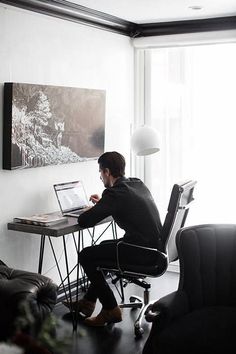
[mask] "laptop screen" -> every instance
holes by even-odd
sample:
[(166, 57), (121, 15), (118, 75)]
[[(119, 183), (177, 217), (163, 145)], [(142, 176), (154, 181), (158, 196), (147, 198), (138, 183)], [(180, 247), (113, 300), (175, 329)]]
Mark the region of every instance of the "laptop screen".
[(72, 182), (62, 183), (54, 185), (54, 188), (62, 213), (66, 213), (87, 207), (89, 205), (87, 196), (84, 189), (83, 183), (80, 181), (74, 181)]

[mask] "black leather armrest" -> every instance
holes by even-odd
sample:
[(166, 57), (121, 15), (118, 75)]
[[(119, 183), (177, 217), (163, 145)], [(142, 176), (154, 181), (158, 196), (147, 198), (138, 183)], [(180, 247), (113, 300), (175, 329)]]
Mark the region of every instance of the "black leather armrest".
[(149, 306), (145, 313), (145, 317), (148, 322), (153, 322), (157, 320), (159, 325), (161, 322), (161, 327), (162, 327), (174, 320), (182, 316), (188, 312), (189, 308), (188, 300), (187, 295), (184, 291), (180, 291), (176, 291), (171, 293), (163, 297)]
[(4, 329), (7, 336), (14, 329), (16, 318), (21, 315), (21, 306), (22, 302), (26, 301), (31, 313), (35, 320), (39, 325), (52, 310), (57, 301), (57, 285), (49, 278), (39, 274), (21, 270), (12, 269), (2, 265), (0, 265), (0, 314), (1, 312), (0, 321), (0, 327)]

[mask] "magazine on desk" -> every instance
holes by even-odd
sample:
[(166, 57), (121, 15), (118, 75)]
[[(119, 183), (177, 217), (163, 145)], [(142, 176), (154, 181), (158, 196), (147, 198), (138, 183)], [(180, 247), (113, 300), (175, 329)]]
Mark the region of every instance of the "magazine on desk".
[(52, 226), (57, 224), (62, 223), (67, 221), (67, 218), (63, 216), (62, 216), (61, 212), (53, 212), (51, 213), (37, 214), (26, 217), (16, 217), (12, 220), (15, 222), (24, 223), (32, 225), (45, 226)]

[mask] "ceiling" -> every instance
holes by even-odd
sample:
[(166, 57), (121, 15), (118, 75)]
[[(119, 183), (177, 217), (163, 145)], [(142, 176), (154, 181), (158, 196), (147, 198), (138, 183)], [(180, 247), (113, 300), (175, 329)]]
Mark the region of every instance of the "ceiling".
[[(217, 17), (236, 16), (236, 0), (70, 0), (70, 2), (80, 5), (115, 16), (116, 16), (125, 20), (140, 24), (145, 23), (163, 22), (185, 20), (200, 19), (204, 19)], [(202, 6), (202, 9), (192, 9), (191, 6)]]

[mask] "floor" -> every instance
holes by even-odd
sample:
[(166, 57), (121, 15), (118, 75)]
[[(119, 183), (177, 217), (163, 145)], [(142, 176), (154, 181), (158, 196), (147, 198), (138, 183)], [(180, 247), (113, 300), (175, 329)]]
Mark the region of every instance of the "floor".
[[(134, 335), (134, 329), (133, 324), (139, 310), (131, 310), (127, 308), (123, 309), (123, 321), (113, 325), (109, 325), (103, 328), (91, 328), (86, 326), (80, 321), (76, 332), (73, 332), (71, 316), (65, 306), (60, 303), (56, 305), (54, 313), (59, 320), (58, 338), (62, 338), (67, 337), (69, 344), (62, 354), (141, 354), (145, 342), (149, 333), (151, 325), (144, 320), (143, 325), (144, 333), (141, 339), (136, 339)], [(152, 284), (151, 297), (151, 301), (159, 298), (177, 289), (179, 277), (178, 273), (174, 272), (167, 272), (161, 277), (150, 280)], [(142, 296), (142, 289), (136, 286), (129, 284), (125, 289), (126, 298), (128, 299), (131, 294), (134, 294)], [(98, 304), (94, 313), (99, 313), (101, 306)], [(120, 301), (118, 293), (114, 290), (118, 301)]]

